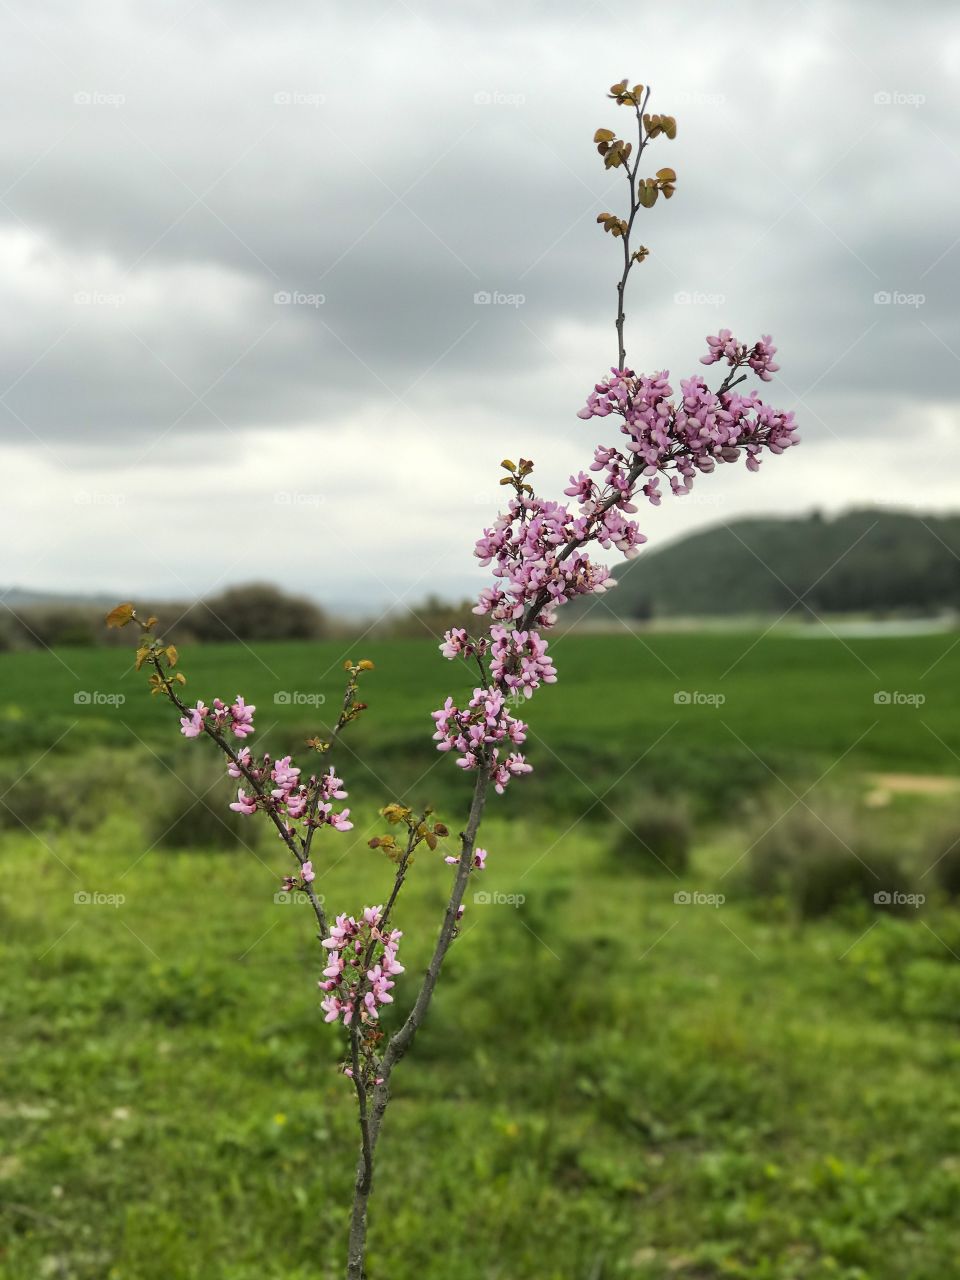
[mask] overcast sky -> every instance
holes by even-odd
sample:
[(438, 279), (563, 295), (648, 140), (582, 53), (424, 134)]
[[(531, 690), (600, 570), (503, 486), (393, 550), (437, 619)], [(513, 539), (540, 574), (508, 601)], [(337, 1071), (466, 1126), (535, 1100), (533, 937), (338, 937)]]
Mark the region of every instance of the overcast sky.
[(875, 0), (681, 0), (655, 5), (628, 0), (361, 0), (168, 0), (2, 0), (4, 120), (0, 209), (0, 445), (4, 486), (1, 586), (180, 598), (263, 577), (351, 609), (474, 589), (484, 575), (470, 559), (474, 535), (496, 513), (498, 462), (507, 453), (535, 458), (541, 491), (554, 495), (604, 436), (604, 423), (575, 418), (588, 390), (617, 356), (613, 323), (618, 246), (594, 224), (597, 211), (622, 209), (621, 176), (606, 173), (590, 142), (597, 126), (625, 127), (629, 116), (603, 96), (622, 75), (654, 86), (652, 108), (677, 116), (680, 136), (647, 154), (679, 172), (677, 197), (642, 215), (641, 238), (653, 255), (634, 275), (628, 305), (628, 362), (645, 371), (695, 372), (705, 336), (725, 325), (747, 341), (772, 332), (782, 369), (767, 398), (798, 413), (804, 445), (754, 474), (726, 467), (690, 496), (643, 513), (651, 546), (712, 520), (871, 503), (955, 508), (960, 413), (959, 18), (955, 3), (892, 4)]

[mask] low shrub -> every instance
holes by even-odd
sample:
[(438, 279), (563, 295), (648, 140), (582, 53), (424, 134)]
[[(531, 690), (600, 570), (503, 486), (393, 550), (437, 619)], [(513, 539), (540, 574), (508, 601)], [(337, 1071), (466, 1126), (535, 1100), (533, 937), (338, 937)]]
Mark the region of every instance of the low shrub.
[(36, 830), (57, 826), (74, 831), (91, 831), (100, 824), (109, 811), (128, 805), (147, 810), (159, 801), (161, 786), (148, 756), (142, 753), (106, 748), (92, 748), (76, 756), (51, 756), (25, 771), (17, 762), (4, 762), (0, 769), (0, 827)]
[(244, 817), (228, 808), (231, 800), (235, 799), (236, 783), (230, 782), (218, 758), (191, 753), (178, 759), (174, 773), (157, 766), (164, 773), (160, 801), (148, 815), (145, 835), (149, 844), (161, 849), (236, 849), (251, 838), (251, 827)]
[(612, 850), (620, 866), (646, 874), (674, 873), (679, 876), (688, 870), (692, 828), (685, 802), (681, 799), (668, 799), (651, 795), (642, 795), (633, 797), (622, 813), (611, 804), (618, 817), (613, 832)]
[(925, 860), (937, 885), (951, 898), (960, 898), (960, 815), (956, 815), (937, 831), (925, 852)]
[(900, 855), (866, 833), (854, 810), (835, 801), (815, 811), (799, 803), (784, 816), (762, 818), (747, 857), (744, 878), (746, 891), (758, 897), (779, 898), (785, 901), (792, 912), (804, 919), (817, 918), (846, 906), (879, 907), (892, 911), (906, 905), (899, 900), (914, 892), (913, 881)]

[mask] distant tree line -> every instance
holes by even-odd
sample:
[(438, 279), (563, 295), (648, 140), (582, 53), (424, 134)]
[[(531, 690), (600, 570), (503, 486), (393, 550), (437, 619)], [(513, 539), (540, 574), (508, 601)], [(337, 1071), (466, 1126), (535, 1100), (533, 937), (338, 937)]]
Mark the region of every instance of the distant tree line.
[[(288, 593), (269, 583), (253, 583), (231, 587), (213, 596), (189, 603), (170, 601), (146, 603), (139, 608), (144, 615), (154, 612), (162, 621), (164, 635), (176, 644), (219, 643), (283, 640), (319, 640), (351, 637), (361, 632), (383, 638), (438, 639), (453, 626), (469, 627), (474, 619), (470, 601), (451, 602), (432, 594), (422, 602), (365, 620), (349, 622), (335, 616), (313, 601)], [(105, 608), (94, 604), (32, 603), (5, 607), (0, 613), (0, 651), (71, 646), (87, 647), (122, 643), (119, 631), (107, 629), (104, 623)]]
[[(190, 603), (165, 602), (141, 607), (144, 613), (154, 612), (162, 618), (165, 636), (175, 643), (228, 643), (233, 641), (306, 640), (327, 638), (335, 631), (325, 610), (314, 602), (286, 593), (271, 584), (253, 583), (229, 588), (216, 595)], [(7, 607), (0, 619), (0, 650), (50, 647), (107, 645), (124, 642), (117, 631), (109, 631), (104, 624), (104, 609), (95, 605), (38, 604)]]
[(575, 605), (565, 613), (568, 623), (583, 617), (599, 623), (614, 617), (635, 619), (707, 616), (773, 617), (788, 614), (800, 618), (851, 613), (881, 616), (936, 614), (960, 610), (960, 517), (875, 509), (857, 509), (827, 519), (816, 511), (807, 517), (741, 519), (701, 530), (653, 552), (646, 552), (617, 572), (618, 588), (585, 606)]

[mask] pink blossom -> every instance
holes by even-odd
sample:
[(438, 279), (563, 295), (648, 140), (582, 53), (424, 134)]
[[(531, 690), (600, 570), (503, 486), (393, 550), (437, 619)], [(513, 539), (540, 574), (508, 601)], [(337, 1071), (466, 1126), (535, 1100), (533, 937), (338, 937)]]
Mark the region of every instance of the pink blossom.
[(246, 737), (254, 732), (253, 714), (257, 708), (253, 705), (247, 706), (242, 696), (238, 695), (234, 703), (230, 706), (229, 710), (232, 722), (231, 726), (234, 736), (240, 738)]
[(208, 708), (199, 700), (195, 708), (189, 711), (187, 715), (180, 718), (181, 732), (186, 738), (196, 738), (203, 732), (204, 720), (208, 713)]
[[(379, 1006), (393, 1003), (394, 976), (405, 971), (397, 959), (397, 949), (402, 933), (396, 929), (384, 934), (381, 929), (383, 904), (364, 908), (360, 921), (345, 915), (338, 916), (328, 938), (322, 940), (322, 945), (329, 951), (329, 962), (323, 972), (325, 980), (318, 985), (328, 993), (321, 1006), (328, 1012), (327, 1021), (340, 1017), (345, 1025), (349, 1025), (358, 1009), (361, 1023), (372, 1023), (379, 1019)], [(363, 971), (360, 960), (369, 956), (371, 961)], [(369, 988), (363, 991), (362, 977)]]
[(254, 814), (257, 808), (257, 802), (255, 796), (248, 796), (244, 790), (240, 788), (237, 793), (237, 801), (230, 804), (229, 808), (234, 811), (247, 816)]
[(252, 763), (250, 748), (244, 747), (237, 752), (237, 764), (232, 760), (228, 760), (227, 771), (229, 776), (233, 778), (238, 778), (244, 776), (243, 770), (240, 766), (248, 769)]
[(326, 1015), (324, 1021), (329, 1023), (337, 1020), (340, 1015), (342, 1007), (340, 1000), (335, 995), (328, 995), (321, 1003), (321, 1007), (325, 1012)]

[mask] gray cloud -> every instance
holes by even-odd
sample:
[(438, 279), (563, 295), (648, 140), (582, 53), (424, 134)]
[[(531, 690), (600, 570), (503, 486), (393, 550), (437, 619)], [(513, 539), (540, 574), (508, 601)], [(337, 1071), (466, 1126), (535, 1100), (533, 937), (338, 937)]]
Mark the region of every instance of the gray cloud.
[[(894, 5), (801, 0), (776, 15), (755, 1), (715, 7), (689, 0), (652, 15), (618, 0), (595, 4), (373, 2), (363, 7), (174, 2), (161, 12), (68, 3), (35, 7), (10, 0), (0, 63), (19, 118), (0, 141), (4, 193), (0, 197), (0, 449), (42, 474), (43, 495), (81, 483), (140, 495), (140, 483), (180, 459), (183, 509), (150, 499), (154, 519), (175, 518), (186, 548), (203, 528), (210, 565), (185, 557), (186, 583), (198, 591), (228, 558), (229, 538), (207, 524), (203, 498), (226, 476), (254, 502), (265, 470), (294, 469), (363, 483), (397, 503), (411, 532), (403, 553), (422, 563), (435, 529), (415, 511), (426, 500), (439, 520), (444, 504), (420, 489), (412, 454), (434, 460), (452, 489), (443, 541), (465, 548), (443, 582), (467, 581), (469, 534), (486, 516), (475, 477), (494, 467), (502, 449), (536, 451), (545, 478), (560, 479), (590, 444), (573, 412), (611, 359), (617, 246), (594, 225), (594, 213), (621, 201), (616, 177), (605, 173), (589, 142), (596, 125), (626, 121), (602, 93), (622, 73), (655, 80), (656, 106), (679, 116), (680, 136), (653, 154), (681, 175), (676, 200), (651, 212), (641, 234), (653, 251), (629, 298), (630, 360), (682, 376), (695, 369), (705, 333), (726, 324), (746, 338), (771, 330), (780, 348), (784, 381), (770, 395), (799, 410), (806, 452), (781, 464), (812, 476), (860, 440), (874, 452), (822, 482), (832, 504), (869, 500), (883, 488), (908, 419), (918, 448), (939, 447), (956, 427), (960, 324), (953, 300), (960, 270), (955, 194), (960, 145), (952, 104), (960, 38), (946, 3), (916, 10), (905, 42)], [(382, 555), (385, 530), (334, 505), (282, 514), (269, 497), (259, 514), (263, 530), (337, 526), (359, 564)], [(99, 583), (143, 576), (126, 542), (105, 532), (131, 514), (126, 510), (69, 511)], [(356, 595), (357, 579), (336, 568), (315, 580), (317, 591)], [(45, 502), (17, 504), (20, 529), (42, 528)], [(750, 509), (772, 503), (770, 487), (732, 488)], [(395, 545), (380, 577), (412, 582)], [(52, 550), (39, 569), (50, 587), (66, 577)], [(810, 505), (804, 485), (793, 486), (780, 505)], [(482, 292), (522, 296), (522, 302), (475, 303)], [(377, 472), (407, 476), (403, 495)], [(271, 568), (241, 561), (234, 578)]]

